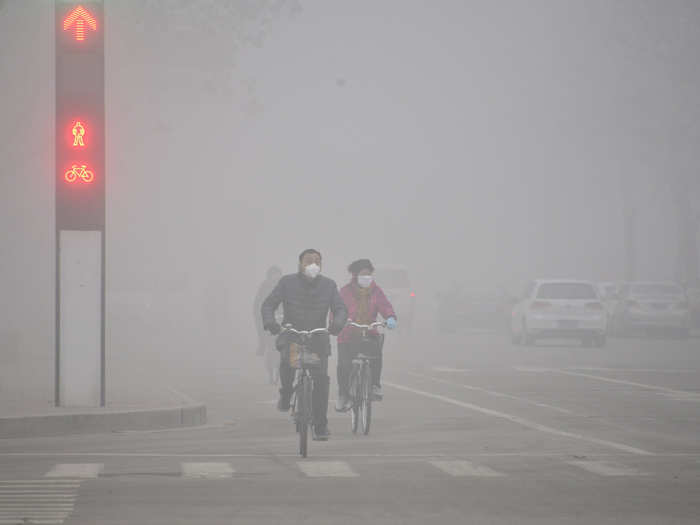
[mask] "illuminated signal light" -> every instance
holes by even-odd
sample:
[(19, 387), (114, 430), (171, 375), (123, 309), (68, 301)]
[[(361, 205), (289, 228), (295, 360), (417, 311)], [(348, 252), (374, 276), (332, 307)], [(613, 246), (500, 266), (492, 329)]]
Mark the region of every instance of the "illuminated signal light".
[(79, 5), (67, 15), (63, 22), (63, 30), (66, 31), (73, 27), (74, 37), (76, 41), (84, 41), (86, 37), (86, 22), (88, 28), (97, 31), (97, 21), (93, 15), (83, 7)]
[(85, 145), (84, 139), (86, 131), (85, 127), (80, 120), (74, 122), (72, 129), (73, 143), (73, 147), (84, 147)]
[(71, 168), (64, 173), (64, 178), (68, 183), (72, 183), (79, 180), (85, 183), (92, 183), (94, 180), (94, 173), (88, 169), (86, 165), (81, 165), (73, 164)]

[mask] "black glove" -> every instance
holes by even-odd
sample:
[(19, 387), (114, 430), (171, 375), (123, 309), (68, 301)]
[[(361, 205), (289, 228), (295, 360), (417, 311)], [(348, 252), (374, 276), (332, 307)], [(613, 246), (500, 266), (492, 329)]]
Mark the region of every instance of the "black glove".
[(276, 321), (265, 326), (264, 328), (273, 335), (278, 335), (281, 331), (281, 327)]
[(337, 337), (342, 331), (344, 329), (344, 325), (338, 325), (334, 323), (333, 322), (329, 328), (329, 333), (332, 335)]

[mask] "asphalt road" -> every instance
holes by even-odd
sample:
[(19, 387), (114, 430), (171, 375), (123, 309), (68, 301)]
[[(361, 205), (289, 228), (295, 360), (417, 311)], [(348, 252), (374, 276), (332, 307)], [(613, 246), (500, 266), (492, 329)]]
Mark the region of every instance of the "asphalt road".
[(605, 349), (582, 348), (577, 344), (548, 344), (530, 348), (512, 346), (504, 336), (483, 334), (419, 341), (412, 346), (396, 344), (386, 350), (385, 401), (376, 405), (371, 435), (352, 436), (348, 415), (330, 413), (331, 441), (324, 443), (311, 442), (309, 459), (303, 460), (296, 455), (296, 437), (288, 417), (274, 410), (275, 391), (265, 383), (261, 364), (225, 367), (174, 376), (179, 390), (209, 406), (210, 421), (204, 428), (0, 441), (0, 524), (19, 523), (18, 518), (32, 518), (38, 523), (101, 524), (191, 524), (363, 523), (382, 524), (468, 523), (489, 524), (700, 524), (700, 341), (612, 339)]

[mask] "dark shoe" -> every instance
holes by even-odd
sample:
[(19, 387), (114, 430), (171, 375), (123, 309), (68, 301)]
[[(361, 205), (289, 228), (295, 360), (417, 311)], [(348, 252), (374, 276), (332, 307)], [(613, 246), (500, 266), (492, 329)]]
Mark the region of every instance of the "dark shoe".
[(372, 388), (372, 393), (373, 401), (382, 401), (383, 399), (383, 391), (381, 387), (382, 386), (374, 385)]
[(286, 412), (290, 410), (290, 406), (291, 394), (284, 391), (280, 390), (280, 396), (279, 400), (277, 404), (277, 409), (282, 412)]
[(313, 425), (313, 441), (328, 441), (330, 433), (328, 429), (327, 425)]

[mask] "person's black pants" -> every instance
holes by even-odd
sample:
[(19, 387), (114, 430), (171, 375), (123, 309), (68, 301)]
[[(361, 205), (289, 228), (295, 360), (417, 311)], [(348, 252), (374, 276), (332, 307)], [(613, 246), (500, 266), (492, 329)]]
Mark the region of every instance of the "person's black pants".
[[(313, 388), (312, 398), (313, 418), (313, 424), (316, 426), (323, 426), (327, 425), (327, 414), (329, 394), (328, 355), (319, 355), (320, 359), (320, 366), (312, 368)], [(292, 368), (289, 363), (289, 351), (282, 352), (280, 362), (280, 377), (281, 387), (280, 391), (281, 395), (291, 395), (293, 391), (293, 385), (296, 369)]]
[(380, 386), (383, 360), (382, 344), (378, 338), (369, 348), (357, 342), (338, 343), (337, 376), (339, 395), (347, 396), (349, 392), (349, 380), (352, 369), (352, 361), (360, 351), (368, 355), (377, 357), (371, 360), (372, 377), (374, 386)]

